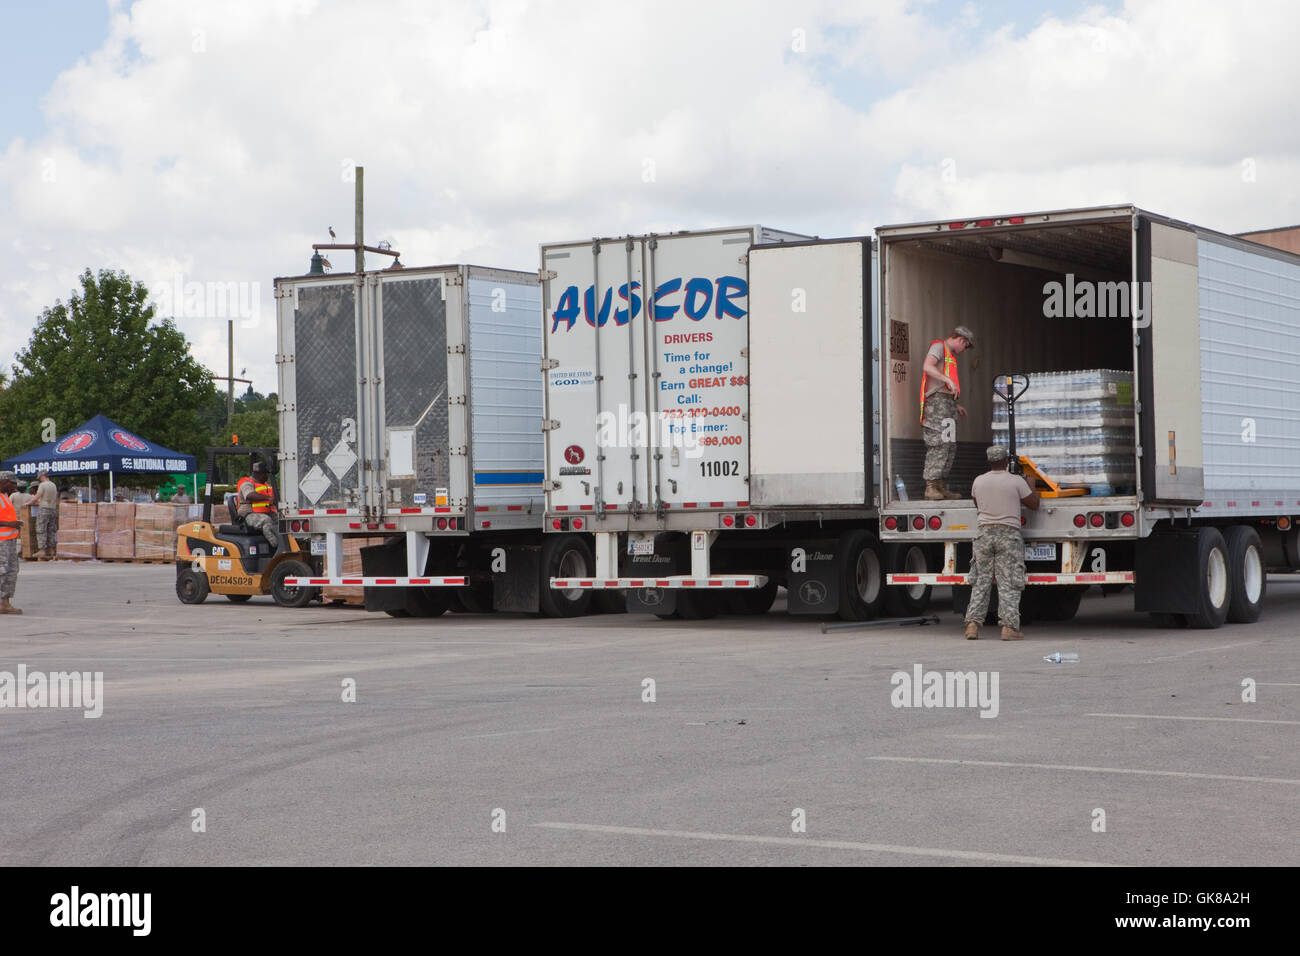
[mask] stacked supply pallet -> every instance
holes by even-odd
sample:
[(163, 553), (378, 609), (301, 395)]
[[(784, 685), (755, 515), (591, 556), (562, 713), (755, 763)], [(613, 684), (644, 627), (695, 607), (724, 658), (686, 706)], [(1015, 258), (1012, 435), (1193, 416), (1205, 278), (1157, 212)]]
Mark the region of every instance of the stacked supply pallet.
[[(1087, 486), (1090, 495), (1131, 494), (1136, 486), (1136, 466), (1132, 372), (1100, 369), (1093, 370), (1029, 373), (1029, 387), (1015, 404), (1017, 454), (1031, 458), (1044, 473), (1063, 486)], [(993, 442), (1005, 446), (1009, 443), (1007, 405), (1000, 397), (993, 397)]]
[(189, 518), (189, 510), (185, 505), (159, 504), (141, 504), (136, 507), (134, 534), (136, 559), (142, 561), (169, 561), (174, 559), (177, 527)]
[(35, 506), (31, 505), (19, 509), (19, 518), (22, 523), (20, 558), (24, 560), (35, 560), (38, 550), (38, 542), (36, 530), (37, 510)]
[(57, 535), (57, 557), (65, 558), (92, 559), (96, 557), (96, 505), (92, 503), (62, 502), (59, 508), (59, 525)]
[(97, 556), (102, 560), (132, 560), (135, 555), (135, 519), (136, 505), (132, 503), (99, 503), (96, 508), (96, 536)]

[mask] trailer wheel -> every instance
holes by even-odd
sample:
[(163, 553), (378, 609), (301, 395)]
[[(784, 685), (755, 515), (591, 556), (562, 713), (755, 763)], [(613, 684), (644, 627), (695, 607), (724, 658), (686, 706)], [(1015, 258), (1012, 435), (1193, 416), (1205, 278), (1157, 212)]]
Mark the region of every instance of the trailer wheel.
[(700, 592), (688, 588), (678, 589), (677, 600), (677, 616), (684, 620), (702, 620), (714, 618), (721, 609), (721, 601), (722, 595), (710, 592)]
[(408, 589), (405, 616), (420, 618), (428, 618), (440, 616), (448, 610), (448, 599), (446, 594), (438, 593), (448, 589), (442, 588), (427, 587)]
[(1184, 628), (1188, 626), (1187, 615), (1173, 613), (1159, 612), (1150, 612), (1150, 618), (1153, 626), (1161, 628)]
[(1261, 540), (1255, 529), (1247, 525), (1236, 525), (1226, 529), (1224, 534), (1231, 585), (1231, 595), (1226, 620), (1235, 623), (1254, 623), (1259, 619), (1266, 590), (1267, 577), (1263, 557)]
[(391, 608), (385, 609), (385, 613), (389, 616), (396, 618), (405, 618), (410, 616), (409, 612), (404, 608)]
[(1287, 565), (1293, 570), (1300, 570), (1300, 524), (1294, 524), (1286, 531), (1281, 533), (1283, 554)]
[(550, 587), (550, 578), (577, 578), (593, 576), (595, 569), (594, 550), (584, 535), (545, 535), (541, 558), (541, 578), (539, 592), (540, 609), (547, 617), (572, 617), (586, 613), (592, 601), (592, 590), (586, 589), (558, 590)]
[(1032, 620), (1051, 621), (1068, 621), (1073, 619), (1077, 613), (1083, 595), (1088, 589), (1088, 585), (1061, 585), (1059, 586), (1044, 586), (1031, 589), (1027, 587), (1025, 593), (1029, 600), (1022, 599), (1022, 617), (1026, 616), (1026, 605), (1033, 604), (1032, 609), (1028, 615)]
[(602, 589), (595, 592), (593, 599), (594, 609), (597, 613), (614, 614), (627, 612), (627, 591), (623, 589)]
[(304, 563), (294, 560), (279, 563), (271, 573), (270, 589), (274, 600), (282, 607), (297, 608), (303, 607), (316, 597), (316, 589), (311, 587), (285, 585), (284, 579), (290, 577), (311, 577), (310, 568)]
[(885, 598), (884, 576), (881, 545), (876, 536), (869, 531), (857, 530), (844, 533), (837, 543), (836, 554), (839, 565), (839, 579), (840, 591), (838, 615), (843, 620), (854, 621), (874, 619), (878, 614)]
[(761, 588), (751, 589), (738, 588), (730, 590), (726, 596), (727, 609), (730, 614), (742, 616), (764, 615), (771, 609), (777, 595), (778, 585), (775, 576), (769, 576), (769, 582)]
[(1211, 527), (1201, 527), (1195, 539), (1197, 559), (1197, 577), (1192, 583), (1198, 610), (1186, 615), (1187, 626), (1199, 629), (1211, 629), (1220, 627), (1227, 618), (1232, 592), (1232, 576), (1226, 543), (1218, 529)]
[(184, 568), (178, 572), (176, 584), (176, 592), (180, 601), (185, 604), (200, 604), (205, 600), (210, 591), (206, 575), (196, 571), (192, 568)]
[[(892, 585), (885, 589), (884, 607), (887, 615), (901, 617), (913, 616), (923, 613), (928, 605), (932, 590), (929, 585)], [(921, 545), (911, 542), (897, 542), (884, 547), (884, 564), (890, 573), (924, 574), (929, 570), (926, 549)]]

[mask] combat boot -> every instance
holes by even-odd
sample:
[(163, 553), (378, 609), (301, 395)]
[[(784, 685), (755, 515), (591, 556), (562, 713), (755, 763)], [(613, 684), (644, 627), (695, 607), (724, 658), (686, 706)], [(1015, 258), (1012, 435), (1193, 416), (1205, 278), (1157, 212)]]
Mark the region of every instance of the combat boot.
[(924, 496), (924, 500), (944, 500), (945, 496), (941, 487), (942, 483), (941, 480), (927, 480)]
[(948, 500), (960, 500), (963, 496), (955, 492), (948, 489), (946, 485), (946, 479), (939, 479), (937, 483), (941, 494), (942, 498)]
[(1001, 631), (1001, 639), (1004, 641), (1017, 641), (1023, 639), (1023, 633), (1018, 630), (1004, 626)]
[(977, 640), (979, 632), (979, 623), (971, 621), (966, 623), (964, 633), (964, 637), (969, 640)]
[(0, 614), (23, 614), (22, 610), (15, 607), (10, 603), (10, 599), (6, 598), (0, 600)]

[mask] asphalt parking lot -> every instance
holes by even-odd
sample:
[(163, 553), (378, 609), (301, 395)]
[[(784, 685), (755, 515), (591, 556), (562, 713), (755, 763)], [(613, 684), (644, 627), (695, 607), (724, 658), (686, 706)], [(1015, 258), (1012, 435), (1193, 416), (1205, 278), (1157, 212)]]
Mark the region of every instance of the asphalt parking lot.
[[(70, 708), (0, 708), (6, 784), (0, 791), (0, 865), (519, 864), (997, 865), (1014, 864), (1295, 865), (1300, 862), (1300, 581), (1273, 576), (1262, 621), (1207, 631), (1156, 630), (1132, 610), (1132, 596), (1090, 593), (1073, 623), (1028, 627), (1025, 642), (963, 641), (945, 591), (936, 596), (943, 626), (820, 633), (818, 622), (778, 614), (687, 623), (618, 615), (565, 620), (449, 614), (434, 620), (393, 619), (345, 607), (277, 608), (266, 597), (241, 606), (213, 596), (202, 606), (182, 606), (173, 595), (174, 570), (165, 566), (60, 562), (23, 566), (15, 602), (26, 614), (0, 619), (0, 672), (102, 671), (102, 716)], [(984, 672), (986, 706), (894, 707), (917, 665), (924, 671)], [(1054, 651), (1079, 653), (1079, 664), (1045, 663)]]

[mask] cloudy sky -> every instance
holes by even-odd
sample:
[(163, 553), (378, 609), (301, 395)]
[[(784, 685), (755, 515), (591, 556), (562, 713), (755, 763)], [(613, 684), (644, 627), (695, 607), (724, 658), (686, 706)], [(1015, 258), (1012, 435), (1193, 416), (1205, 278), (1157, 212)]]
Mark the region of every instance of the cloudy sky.
[[(7, 3), (0, 109), (0, 365), (27, 341), (41, 308), (69, 295), (82, 269), (119, 268), (149, 285), (190, 337), (202, 362), (224, 375), (227, 316), (192, 315), (167, 292), (190, 283), (238, 285), (236, 368), (247, 368), (260, 392), (275, 390), (271, 280), (307, 270), (311, 243), (352, 237), (353, 165), (366, 167), (366, 240), (388, 239), (408, 266), (456, 261), (536, 270), (538, 243), (592, 236), (754, 222), (823, 236), (860, 234), (885, 223), (1125, 202), (1228, 232), (1300, 223), (1300, 8), (1287, 1), (1135, 0), (1126, 3), (857, 0), (571, 0), (66, 0), (53, 4)], [(338, 271), (351, 269), (350, 253), (333, 254)]]

